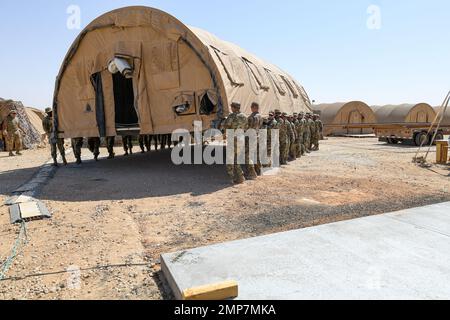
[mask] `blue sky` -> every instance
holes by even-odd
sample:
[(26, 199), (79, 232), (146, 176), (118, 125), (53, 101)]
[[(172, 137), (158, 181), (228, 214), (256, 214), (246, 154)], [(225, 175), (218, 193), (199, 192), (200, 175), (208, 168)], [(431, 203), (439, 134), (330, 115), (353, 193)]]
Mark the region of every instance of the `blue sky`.
[[(229, 0), (225, 1), (201, 0), (161, 0), (149, 1), (101, 0), (97, 1), (67, 0), (1, 0), (0, 7), (0, 97), (23, 101), (25, 105), (43, 108), (51, 104), (55, 79), (64, 56), (80, 30), (70, 30), (65, 26), (69, 16), (66, 11), (70, 5), (79, 5), (81, 12), (82, 28), (99, 15), (115, 8), (132, 5), (146, 5), (167, 11), (187, 24), (205, 29), (225, 40), (231, 41), (286, 70), (304, 85), (311, 97), (319, 103), (354, 100), (362, 100), (370, 104), (383, 104), (424, 101), (439, 106), (450, 87), (449, 76), (450, 66), (450, 44), (448, 37), (450, 26), (450, 1), (442, 0), (282, 0)], [(367, 27), (367, 21), (370, 17), (367, 11), (370, 5), (378, 6), (381, 14), (381, 29), (374, 30)]]

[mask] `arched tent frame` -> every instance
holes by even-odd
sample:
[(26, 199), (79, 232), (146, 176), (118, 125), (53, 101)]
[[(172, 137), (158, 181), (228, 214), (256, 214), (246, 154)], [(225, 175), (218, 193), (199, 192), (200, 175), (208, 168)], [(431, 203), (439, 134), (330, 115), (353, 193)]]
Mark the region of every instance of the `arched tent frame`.
[[(324, 131), (324, 135), (328, 136), (331, 135), (356, 134), (369, 134), (373, 133), (373, 129), (365, 127), (363, 128), (358, 128), (357, 125), (375, 124), (377, 121), (375, 114), (372, 110), (366, 103), (359, 101), (352, 101), (344, 103), (324, 104), (314, 105), (313, 110), (321, 115), (321, 119), (325, 127)], [(351, 123), (352, 128), (345, 127)]]
[[(175, 129), (193, 129), (192, 120), (203, 121), (204, 128), (217, 127), (220, 121), (231, 112), (228, 107), (233, 100), (241, 102), (244, 112), (249, 112), (251, 102), (255, 101), (260, 103), (263, 114), (267, 115), (269, 111), (278, 108), (286, 112), (310, 111), (310, 100), (303, 87), (290, 76), (275, 66), (265, 62), (235, 45), (221, 40), (206, 31), (187, 26), (172, 16), (157, 9), (137, 6), (118, 9), (105, 14), (91, 22), (80, 34), (72, 45), (65, 58), (56, 81), (53, 105), (55, 124), (60, 137), (71, 138), (81, 136), (86, 137), (103, 136), (99, 127), (93, 124), (93, 117), (83, 116), (87, 119), (83, 128), (76, 127), (70, 117), (62, 114), (76, 112), (66, 105), (73, 104), (80, 110), (77, 99), (84, 96), (89, 89), (89, 83), (77, 93), (63, 82), (78, 73), (88, 72), (80, 77), (89, 78), (93, 73), (106, 71), (108, 60), (119, 53), (120, 43), (111, 43), (106, 40), (114, 32), (118, 35), (131, 30), (134, 34), (147, 35), (150, 31), (164, 37), (177, 44), (181, 43), (192, 51), (208, 72), (213, 85), (194, 95), (206, 95), (216, 103), (217, 111), (212, 115), (198, 117), (198, 112), (181, 120), (173, 114), (174, 119), (173, 123), (162, 125), (155, 121), (152, 113), (159, 108), (170, 108), (167, 103), (162, 106), (150, 106), (148, 95), (149, 87), (138, 83), (134, 89), (136, 97), (136, 108), (140, 117), (141, 133), (150, 134), (163, 134), (170, 133)], [(131, 57), (131, 62), (136, 64), (135, 77), (148, 77), (145, 70), (148, 57), (144, 52), (143, 44), (133, 43), (130, 48), (123, 40), (124, 56)], [(113, 45), (116, 49), (103, 55), (89, 47), (91, 38), (98, 35), (97, 43), (103, 43), (105, 47)], [(180, 96), (187, 100), (182, 88), (171, 98), (176, 101)], [(92, 53), (87, 62), (82, 60), (80, 51), (88, 52)], [(106, 136), (115, 135), (115, 128), (107, 124)], [(83, 117), (82, 112), (77, 110), (79, 116)], [(134, 42), (139, 42), (134, 35)], [(104, 40), (100, 35), (105, 34)]]

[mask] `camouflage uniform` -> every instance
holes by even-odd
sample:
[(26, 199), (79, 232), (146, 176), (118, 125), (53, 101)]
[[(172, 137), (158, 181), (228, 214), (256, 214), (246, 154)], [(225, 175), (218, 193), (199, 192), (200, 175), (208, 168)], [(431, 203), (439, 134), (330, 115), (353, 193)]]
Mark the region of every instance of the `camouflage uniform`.
[(300, 119), (297, 114), (297, 116), (293, 118), (296, 120), (294, 121), (296, 136), (296, 147), (295, 152), (296, 158), (300, 158), (302, 155), (303, 134), (302, 128), (302, 124)]
[[(241, 166), (238, 163), (238, 157), (241, 152), (239, 146), (237, 137), (235, 137), (234, 144), (234, 164), (226, 166), (228, 175), (232, 179), (234, 183), (243, 183), (245, 180)], [(229, 117), (225, 121), (223, 125), (223, 129), (227, 130), (231, 129), (232, 130), (240, 130), (238, 129), (246, 130), (248, 122), (246, 116), (240, 112), (236, 112), (229, 115)]]
[(4, 130), (3, 134), (5, 139), (6, 145), (6, 150), (9, 151), (9, 155), (13, 157), (13, 151), (16, 151), (17, 156), (22, 154), (20, 152), (22, 148), (22, 135), (18, 117), (17, 116), (13, 118), (11, 115), (12, 113), (8, 115), (4, 123)]
[[(316, 124), (312, 118), (312, 115), (308, 120), (310, 131), (311, 129), (311, 137), (309, 143), (309, 149), (310, 151), (314, 151), (315, 145), (314, 143), (316, 138), (316, 132), (317, 132), (316, 128)], [(314, 145), (314, 149), (313, 147)]]
[(313, 122), (310, 118), (310, 117), (309, 113), (306, 117), (305, 136), (305, 142), (306, 152), (309, 153), (311, 152), (311, 144), (312, 132), (314, 123)]
[(250, 140), (247, 136), (246, 141), (246, 164), (248, 176), (248, 179), (255, 179), (256, 177), (261, 175), (261, 166), (259, 158), (259, 131), (262, 126), (262, 121), (263, 121), (261, 116), (258, 111), (258, 113), (252, 113), (248, 118), (248, 126), (247, 124), (248, 129), (255, 129), (257, 136), (256, 146), (257, 154), (256, 165), (251, 158), (250, 153)]
[(289, 158), (291, 161), (295, 161), (297, 157), (297, 138), (295, 126), (293, 117), (289, 115), (288, 119), (288, 123), (290, 127), (290, 143), (289, 154)]
[(302, 134), (301, 143), (301, 151), (302, 155), (305, 155), (307, 152), (306, 144), (307, 142), (307, 121), (304, 115), (304, 114), (301, 115), (300, 124), (300, 130)]
[(101, 139), (98, 137), (94, 137), (92, 138), (88, 138), (88, 147), (90, 151), (94, 154), (94, 157), (95, 161), (98, 161), (98, 158), (100, 154), (100, 149)]
[(82, 138), (73, 138), (71, 140), (73, 152), (76, 159), (76, 163), (79, 164), (83, 163), (82, 162), (81, 157), (81, 150), (83, 146), (84, 139)]
[(274, 114), (275, 113), (271, 112), (269, 114), (269, 118), (264, 120), (263, 125), (263, 129), (265, 129), (267, 133), (267, 154), (269, 161), (269, 163), (264, 165), (265, 168), (269, 168), (273, 166), (272, 159), (272, 129), (277, 129), (278, 125), (276, 120), (274, 118)]
[(320, 125), (319, 121), (316, 116), (314, 120), (314, 131), (312, 139), (312, 145), (314, 146), (313, 150), (316, 151), (318, 151), (320, 147), (319, 145), (320, 137)]
[(289, 139), (288, 134), (288, 127), (285, 121), (281, 116), (280, 112), (276, 111), (276, 119), (277, 125), (276, 129), (280, 130), (279, 131), (279, 137), (280, 159), (280, 164), (282, 165), (286, 165), (287, 163), (287, 155)]
[(295, 136), (292, 124), (289, 120), (286, 113), (283, 114), (287, 130), (287, 145), (285, 150), (285, 154), (284, 156), (286, 160), (286, 162), (290, 160), (291, 160), (291, 149), (292, 145), (295, 141)]
[(51, 109), (48, 108), (46, 111), (47, 114), (45, 118), (44, 118), (42, 122), (43, 128), (48, 138), (48, 141), (51, 147), (51, 155), (54, 162), (54, 165), (57, 166), (58, 165), (57, 160), (57, 149), (58, 149), (61, 155), (64, 164), (67, 165), (67, 161), (65, 155), (64, 139), (53, 136), (53, 119), (51, 115)]
[(324, 140), (323, 130), (324, 128), (323, 122), (321, 120), (319, 116), (317, 122), (318, 123), (320, 135), (318, 136), (320, 136), (320, 140)]

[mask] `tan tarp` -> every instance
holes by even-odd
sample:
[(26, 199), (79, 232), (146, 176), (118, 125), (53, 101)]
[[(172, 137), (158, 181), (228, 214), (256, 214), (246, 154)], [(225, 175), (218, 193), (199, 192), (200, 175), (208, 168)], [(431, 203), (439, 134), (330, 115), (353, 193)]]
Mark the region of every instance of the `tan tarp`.
[[(359, 101), (354, 101), (345, 103), (323, 104), (315, 105), (312, 107), (315, 113), (320, 113), (322, 121), (325, 124), (324, 135), (360, 134), (372, 134), (374, 129), (366, 128), (346, 128), (344, 126), (350, 124), (354, 125), (363, 124), (373, 124), (377, 122), (375, 114), (372, 110), (366, 103)], [(342, 127), (334, 126), (335, 125), (345, 125)]]
[(42, 121), (46, 114), (42, 111), (34, 108), (26, 107), (25, 110), (30, 121), (32, 125), (36, 130), (40, 134), (42, 142), (44, 142), (46, 134), (42, 124)]
[(429, 104), (425, 103), (420, 103), (418, 104), (387, 105), (385, 106), (373, 106), (371, 107), (374, 111), (376, 115), (378, 123), (384, 124), (393, 123), (432, 123), (436, 116), (436, 112)]
[[(21, 126), (25, 131), (26, 134), (23, 138), (23, 143), (25, 147), (29, 149), (34, 148), (40, 145), (42, 141), (42, 136), (39, 130), (35, 125), (38, 125), (33, 121), (37, 121), (37, 118), (30, 118), (28, 109), (24, 107), (22, 103), (10, 100), (0, 100), (0, 122), (4, 121), (8, 115), (11, 110), (15, 110), (17, 112), (19, 121)], [(39, 125), (42, 127), (42, 124)]]
[[(96, 114), (95, 93), (90, 77), (95, 73), (101, 73), (105, 108), (106, 133), (108, 137), (116, 135), (115, 108), (112, 76), (107, 69), (108, 63), (115, 57), (125, 57), (134, 68), (133, 79), (135, 102), (142, 134), (165, 134), (177, 129), (185, 129), (192, 130), (194, 121), (203, 121), (205, 130), (229, 114), (229, 104), (234, 101), (240, 102), (245, 113), (250, 113), (250, 106), (253, 101), (259, 102), (264, 115), (276, 108), (289, 113), (304, 111), (310, 111), (310, 101), (304, 88), (289, 75), (273, 65), (265, 62), (235, 45), (221, 40), (206, 31), (187, 26), (168, 14), (158, 10), (146, 7), (129, 7), (116, 10), (99, 17), (86, 27), (71, 47), (64, 61), (56, 83), (54, 107), (60, 136), (68, 138), (77, 137), (94, 137), (99, 136)], [(205, 95), (217, 106), (212, 114), (200, 114), (200, 103)], [(174, 107), (187, 102), (191, 109), (181, 115), (174, 112)]]

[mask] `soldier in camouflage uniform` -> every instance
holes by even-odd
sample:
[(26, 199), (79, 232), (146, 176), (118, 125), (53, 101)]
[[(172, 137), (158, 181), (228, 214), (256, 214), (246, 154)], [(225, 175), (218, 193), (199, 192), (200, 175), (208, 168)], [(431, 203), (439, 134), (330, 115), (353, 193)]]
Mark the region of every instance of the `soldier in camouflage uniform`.
[(248, 118), (248, 126), (247, 124), (248, 129), (252, 129), (256, 131), (257, 136), (256, 145), (256, 149), (257, 153), (256, 164), (252, 158), (251, 160), (250, 149), (250, 141), (249, 137), (246, 137), (246, 159), (247, 175), (248, 173), (247, 180), (253, 180), (262, 175), (262, 169), (259, 157), (259, 132), (262, 126), (262, 118), (259, 112), (259, 103), (252, 103), (251, 109), (252, 113)]
[(285, 155), (286, 163), (292, 160), (290, 156), (291, 151), (291, 147), (292, 145), (295, 141), (295, 137), (293, 128), (288, 116), (287, 113), (283, 113), (282, 116), (284, 121), (287, 129), (287, 144), (285, 152)]
[(314, 115), (313, 118), (314, 124), (314, 128), (312, 136), (312, 150), (314, 151), (318, 151), (319, 149), (320, 132), (320, 128), (317, 115)]
[(89, 140), (87, 141), (89, 150), (94, 154), (94, 160), (97, 161), (100, 154), (100, 150), (101, 140), (99, 137), (92, 137), (87, 139)]
[(320, 140), (324, 140), (323, 130), (324, 128), (323, 121), (322, 123), (320, 115), (317, 115), (317, 121), (319, 128), (320, 136)]
[(302, 128), (302, 124), (299, 116), (296, 112), (294, 115), (294, 121), (296, 136), (296, 151), (295, 149), (296, 154), (296, 158), (301, 158), (302, 154), (303, 134)]
[(272, 167), (273, 163), (272, 162), (272, 129), (276, 129), (277, 127), (277, 123), (275, 119), (275, 113), (272, 111), (269, 112), (269, 117), (263, 121), (263, 129), (265, 129), (267, 133), (267, 154), (269, 161), (270, 162), (266, 164), (262, 167), (268, 168)]
[(285, 121), (282, 117), (282, 114), (280, 110), (275, 110), (275, 120), (277, 124), (275, 129), (279, 129), (279, 137), (280, 159), (280, 165), (286, 165), (287, 163), (287, 157), (286, 157), (288, 145), (288, 129)]
[(74, 155), (76, 159), (76, 162), (78, 165), (82, 164), (81, 155), (81, 150), (83, 146), (84, 140), (84, 138), (80, 138), (82, 137), (78, 138), (75, 138), (71, 139), (71, 142)]
[[(241, 104), (234, 102), (231, 106), (232, 112), (224, 122), (223, 127), (224, 130), (247, 130), (248, 121), (246, 116), (241, 112)], [(240, 164), (238, 162), (239, 156), (242, 151), (238, 142), (238, 138), (235, 136), (234, 143), (234, 163), (226, 166), (228, 174), (233, 183), (237, 184), (241, 184), (245, 182), (245, 178)]]
[(64, 165), (67, 165), (67, 161), (65, 155), (64, 139), (56, 137), (56, 133), (53, 132), (53, 112), (51, 108), (45, 109), (46, 115), (42, 122), (43, 128), (47, 136), (49, 143), (51, 147), (51, 155), (54, 163), (53, 166), (58, 166), (57, 157), (57, 148), (61, 155)]
[(292, 131), (290, 148), (289, 153), (289, 157), (290, 161), (295, 161), (297, 157), (297, 137), (295, 125), (294, 116), (293, 115), (287, 117), (288, 123), (290, 126)]
[(314, 140), (316, 137), (316, 123), (314, 122), (313, 115), (311, 112), (309, 115), (308, 123), (311, 133), (311, 137), (309, 141), (309, 149), (310, 151), (314, 151), (315, 145), (313, 145), (314, 141)]
[(16, 155), (22, 155), (20, 151), (21, 151), (22, 147), (22, 134), (25, 132), (21, 126), (17, 117), (17, 111), (11, 110), (9, 114), (3, 123), (3, 127), (2, 129), (6, 144), (6, 150), (9, 151), (9, 155), (10, 157), (14, 156), (13, 151), (14, 150), (16, 151)]
[(312, 121), (310, 118), (310, 113), (307, 113), (305, 119), (305, 134), (304, 136), (306, 153), (311, 153), (311, 136), (312, 124), (311, 126)]

